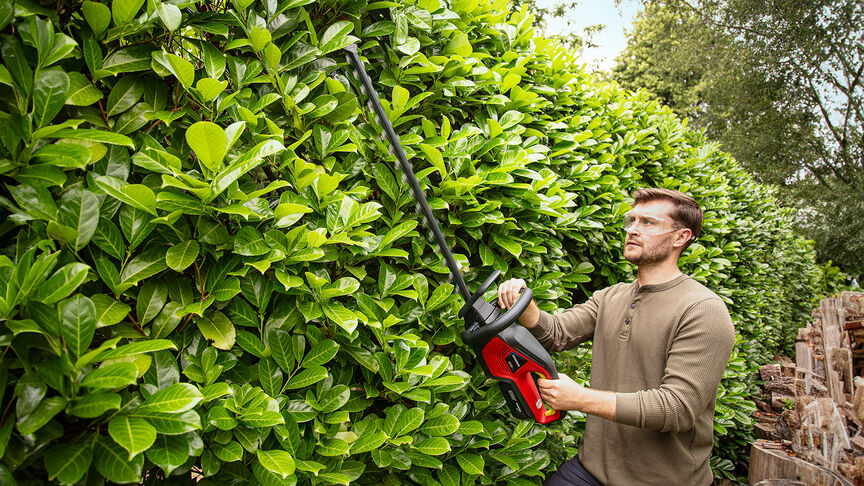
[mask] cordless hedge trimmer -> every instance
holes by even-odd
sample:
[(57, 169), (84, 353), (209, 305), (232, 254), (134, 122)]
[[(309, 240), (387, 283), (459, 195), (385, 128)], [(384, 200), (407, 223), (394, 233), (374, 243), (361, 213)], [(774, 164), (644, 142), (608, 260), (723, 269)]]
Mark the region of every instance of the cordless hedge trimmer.
[(409, 187), (417, 203), (417, 208), (449, 271), (451, 278), (465, 302), (458, 315), (465, 320), (465, 329), (462, 335), (463, 341), (473, 348), (482, 365), (486, 375), (498, 381), (503, 395), (513, 415), (518, 418), (532, 418), (545, 425), (561, 418), (561, 412), (545, 408), (534, 379), (539, 376), (551, 379), (558, 379), (556, 368), (549, 354), (526, 328), (515, 322), (532, 300), (533, 294), (530, 289), (524, 289), (516, 303), (508, 310), (502, 314), (496, 305), (481, 298), (484, 293), (501, 274), (497, 269), (482, 284), (476, 292), (471, 293), (449, 248), (402, 147), (355, 46), (351, 45), (345, 48), (347, 60), (354, 69), (354, 74), (368, 100), (368, 106), (382, 130), (382, 138), (396, 158), (401, 169), (402, 179)]

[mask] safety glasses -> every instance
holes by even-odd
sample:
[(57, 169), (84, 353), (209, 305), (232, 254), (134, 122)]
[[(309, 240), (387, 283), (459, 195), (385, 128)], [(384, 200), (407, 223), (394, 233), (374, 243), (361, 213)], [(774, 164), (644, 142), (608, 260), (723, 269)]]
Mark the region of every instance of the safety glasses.
[(622, 222), (622, 227), (625, 232), (636, 231), (642, 234), (652, 236), (665, 234), (680, 229), (671, 220), (647, 215), (638, 214), (629, 212), (624, 215)]

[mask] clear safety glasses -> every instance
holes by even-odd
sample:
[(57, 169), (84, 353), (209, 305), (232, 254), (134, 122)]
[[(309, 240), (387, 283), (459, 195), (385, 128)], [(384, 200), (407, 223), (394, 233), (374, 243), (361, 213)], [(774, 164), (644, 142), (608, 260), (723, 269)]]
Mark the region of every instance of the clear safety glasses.
[(636, 214), (629, 212), (624, 215), (622, 222), (622, 227), (626, 233), (635, 230), (642, 234), (652, 236), (660, 235), (674, 231), (679, 228), (670, 220), (646, 215)]

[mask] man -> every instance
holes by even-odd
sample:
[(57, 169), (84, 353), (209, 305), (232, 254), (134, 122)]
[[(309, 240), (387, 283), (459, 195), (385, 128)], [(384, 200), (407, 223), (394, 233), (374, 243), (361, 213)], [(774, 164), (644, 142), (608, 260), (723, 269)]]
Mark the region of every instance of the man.
[[(713, 439), (713, 419), (717, 390), (734, 343), (734, 330), (727, 308), (717, 295), (678, 270), (678, 257), (701, 232), (702, 212), (695, 200), (677, 191), (652, 188), (634, 192), (634, 207), (625, 217), (626, 238), (623, 257), (638, 266), (638, 277), (633, 283), (623, 283), (595, 292), (588, 301), (554, 316), (540, 310), (533, 300), (519, 319), (548, 350), (568, 349), (588, 340), (593, 341), (590, 387), (583, 387), (561, 373), (558, 380), (538, 380), (541, 396), (548, 406), (557, 410), (575, 410), (588, 414), (583, 441), (578, 453), (544, 483), (548, 486), (581, 485), (710, 485), (713, 478), (709, 462)], [(515, 303), (525, 280), (511, 278), (498, 289), (499, 306), (507, 309)]]

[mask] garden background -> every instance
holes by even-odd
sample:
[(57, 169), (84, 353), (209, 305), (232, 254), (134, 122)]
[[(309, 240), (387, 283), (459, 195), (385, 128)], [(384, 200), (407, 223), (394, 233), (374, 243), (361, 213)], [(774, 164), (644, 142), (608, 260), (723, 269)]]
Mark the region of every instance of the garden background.
[[(569, 43), (539, 36), (531, 6), (481, 0), (394, 2), (286, 0), (56, 2), (17, 0), (0, 4), (0, 179), (0, 348), (0, 478), (4, 484), (73, 484), (190, 482), (194, 472), (202, 484), (535, 484), (575, 452), (585, 418), (575, 412), (549, 428), (510, 418), (499, 391), (461, 340), (460, 302), (433, 245), (427, 241), (410, 197), (349, 73), (341, 49), (356, 43), (468, 281), (476, 287), (494, 268), (528, 281), (542, 307), (550, 312), (582, 301), (595, 290), (634, 278), (634, 268), (622, 258), (621, 219), (632, 191), (645, 185), (666, 187), (690, 193), (705, 209), (704, 233), (681, 258), (682, 269), (718, 293), (729, 305), (739, 337), (718, 395), (712, 468), (719, 479), (741, 477), (751, 436), (756, 367), (790, 348), (818, 299), (845, 286), (844, 275), (828, 262), (817, 263), (813, 242), (796, 234), (793, 208), (706, 135), (646, 91), (632, 92), (584, 70)], [(590, 347), (556, 355), (560, 371), (587, 380)]]

